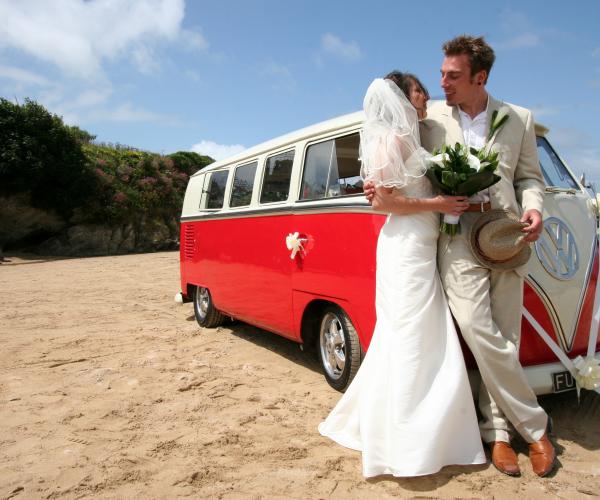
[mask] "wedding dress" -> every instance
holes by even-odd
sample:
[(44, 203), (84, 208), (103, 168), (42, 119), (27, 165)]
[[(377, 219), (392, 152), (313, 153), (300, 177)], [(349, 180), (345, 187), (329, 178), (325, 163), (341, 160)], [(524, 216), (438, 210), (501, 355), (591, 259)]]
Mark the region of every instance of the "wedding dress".
[[(343, 446), (362, 452), (363, 476), (368, 477), (385, 474), (404, 477), (431, 474), (450, 464), (480, 464), (486, 462), (467, 374), (461, 349), (437, 270), (436, 261), (439, 220), (437, 213), (421, 212), (409, 215), (390, 215), (380, 232), (377, 249), (376, 302), (377, 322), (368, 351), (355, 378), (326, 420), (319, 425), (319, 432)], [(421, 198), (433, 196), (431, 184), (424, 176), (403, 176), (403, 195)]]

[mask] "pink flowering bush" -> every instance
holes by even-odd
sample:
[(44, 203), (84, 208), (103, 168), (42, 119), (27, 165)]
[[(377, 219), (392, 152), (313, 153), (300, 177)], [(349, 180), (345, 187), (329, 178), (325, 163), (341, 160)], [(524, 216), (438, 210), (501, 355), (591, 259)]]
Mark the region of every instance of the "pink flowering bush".
[(181, 152), (168, 156), (163, 156), (139, 150), (104, 145), (88, 144), (83, 148), (98, 181), (95, 187), (96, 194), (90, 201), (86, 209), (87, 215), (92, 222), (116, 225), (132, 225), (142, 232), (145, 224), (159, 221), (171, 228), (175, 239), (178, 232), (178, 221), (185, 191), (190, 174), (211, 163), (213, 159), (190, 152)]

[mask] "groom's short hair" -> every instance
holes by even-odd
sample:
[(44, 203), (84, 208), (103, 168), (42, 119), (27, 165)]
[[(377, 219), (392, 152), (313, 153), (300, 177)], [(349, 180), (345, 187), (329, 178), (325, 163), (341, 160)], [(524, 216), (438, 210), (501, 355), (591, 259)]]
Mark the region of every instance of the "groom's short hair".
[(466, 35), (461, 35), (444, 43), (443, 48), (445, 56), (459, 55), (463, 54), (467, 55), (470, 63), (472, 77), (480, 71), (485, 70), (487, 74), (485, 83), (487, 83), (487, 75), (488, 77), (495, 60), (495, 55), (491, 46), (485, 41), (483, 36), (477, 37)]

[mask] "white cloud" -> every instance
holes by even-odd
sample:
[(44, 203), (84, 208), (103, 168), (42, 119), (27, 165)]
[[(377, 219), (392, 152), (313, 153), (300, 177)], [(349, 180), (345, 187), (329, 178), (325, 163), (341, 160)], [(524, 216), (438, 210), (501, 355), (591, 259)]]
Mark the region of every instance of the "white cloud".
[(141, 45), (132, 50), (132, 57), (136, 66), (140, 72), (147, 75), (159, 72), (161, 68), (154, 51), (149, 47)]
[(359, 46), (355, 41), (345, 42), (338, 37), (330, 33), (327, 33), (321, 37), (321, 50), (325, 53), (347, 61), (355, 61), (361, 59), (362, 55), (362, 52)]
[(113, 92), (111, 88), (104, 88), (102, 89), (92, 89), (86, 90), (78, 94), (75, 98), (73, 102), (74, 106), (80, 108), (84, 108), (96, 106), (103, 103), (107, 101), (107, 100)]
[(539, 36), (534, 33), (528, 32), (526, 33), (522, 33), (511, 37), (506, 40), (494, 43), (494, 48), (501, 50), (508, 50), (535, 47), (541, 45), (541, 40)]
[(282, 89), (290, 91), (294, 89), (296, 85), (296, 82), (290, 70), (287, 66), (271, 61), (259, 67), (258, 71), (259, 75), (269, 80), (272, 88), (277, 89)]
[(0, 78), (4, 78), (12, 80), (20, 84), (29, 85), (47, 86), (50, 82), (44, 77), (33, 72), (19, 68), (11, 66), (0, 65)]
[(540, 106), (536, 107), (533, 107), (531, 110), (535, 118), (538, 119), (541, 117), (544, 117), (556, 115), (560, 113), (560, 109), (558, 107), (546, 106)]
[(504, 39), (491, 43), (495, 50), (511, 50), (535, 47), (541, 45), (542, 41), (539, 35), (539, 30), (534, 27), (527, 16), (522, 12), (510, 8), (506, 8), (501, 12), (499, 17), (500, 21), (499, 25), (501, 31), (504, 35)]
[(207, 43), (203, 36), (197, 32), (183, 29), (181, 25), (184, 15), (184, 0), (128, 0), (124, 1), (104, 0), (22, 0), (18, 1), (0, 0), (0, 46), (15, 48), (48, 63), (53, 64), (69, 75), (89, 79), (97, 79), (102, 73), (103, 62), (123, 56), (131, 56), (138, 67), (145, 71), (156, 68), (150, 61), (152, 45), (162, 41), (173, 42), (182, 41), (192, 48), (206, 50)]
[(204, 51), (209, 47), (208, 43), (202, 34), (198, 31), (186, 30), (181, 30), (181, 40), (187, 48), (199, 50)]
[(218, 144), (212, 141), (207, 140), (203, 140), (198, 143), (193, 145), (190, 150), (203, 155), (207, 155), (216, 160), (220, 160), (234, 155), (246, 149), (244, 146), (239, 144), (229, 145)]
[(261, 75), (266, 76), (273, 77), (277, 77), (287, 79), (293, 79), (290, 70), (286, 66), (273, 62), (269, 62), (262, 66), (259, 71)]
[(584, 148), (589, 145), (593, 139), (588, 133), (574, 128), (566, 127), (552, 127), (550, 130), (550, 140), (560, 148)]
[(113, 109), (101, 109), (93, 111), (89, 117), (96, 120), (123, 122), (146, 122), (161, 123), (169, 125), (176, 125), (180, 124), (180, 120), (170, 116), (150, 111), (134, 106), (129, 102), (126, 102)]
[(197, 71), (193, 70), (184, 70), (184, 75), (191, 80), (196, 83), (200, 83), (202, 79), (200, 75)]

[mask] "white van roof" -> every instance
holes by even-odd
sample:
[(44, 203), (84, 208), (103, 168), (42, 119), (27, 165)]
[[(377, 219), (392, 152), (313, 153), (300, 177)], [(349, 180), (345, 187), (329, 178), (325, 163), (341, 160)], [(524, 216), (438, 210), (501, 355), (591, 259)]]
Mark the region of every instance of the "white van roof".
[(252, 147), (241, 152), (235, 155), (211, 164), (203, 169), (195, 173), (194, 175), (217, 169), (223, 166), (233, 163), (237, 163), (245, 159), (257, 156), (272, 149), (284, 147), (289, 144), (293, 144), (303, 139), (329, 132), (329, 131), (357, 125), (363, 121), (364, 113), (360, 111), (341, 116), (312, 125), (281, 136)]
[[(218, 169), (226, 165), (234, 163), (239, 163), (245, 159), (255, 157), (263, 153), (276, 148), (282, 148), (289, 144), (293, 144), (301, 140), (317, 135), (323, 134), (327, 132), (360, 124), (364, 118), (364, 111), (359, 111), (337, 117), (297, 130), (262, 143), (245, 150), (233, 156), (215, 162), (193, 174), (192, 176)], [(544, 136), (548, 133), (549, 129), (541, 124), (535, 122), (535, 131), (537, 136)]]

